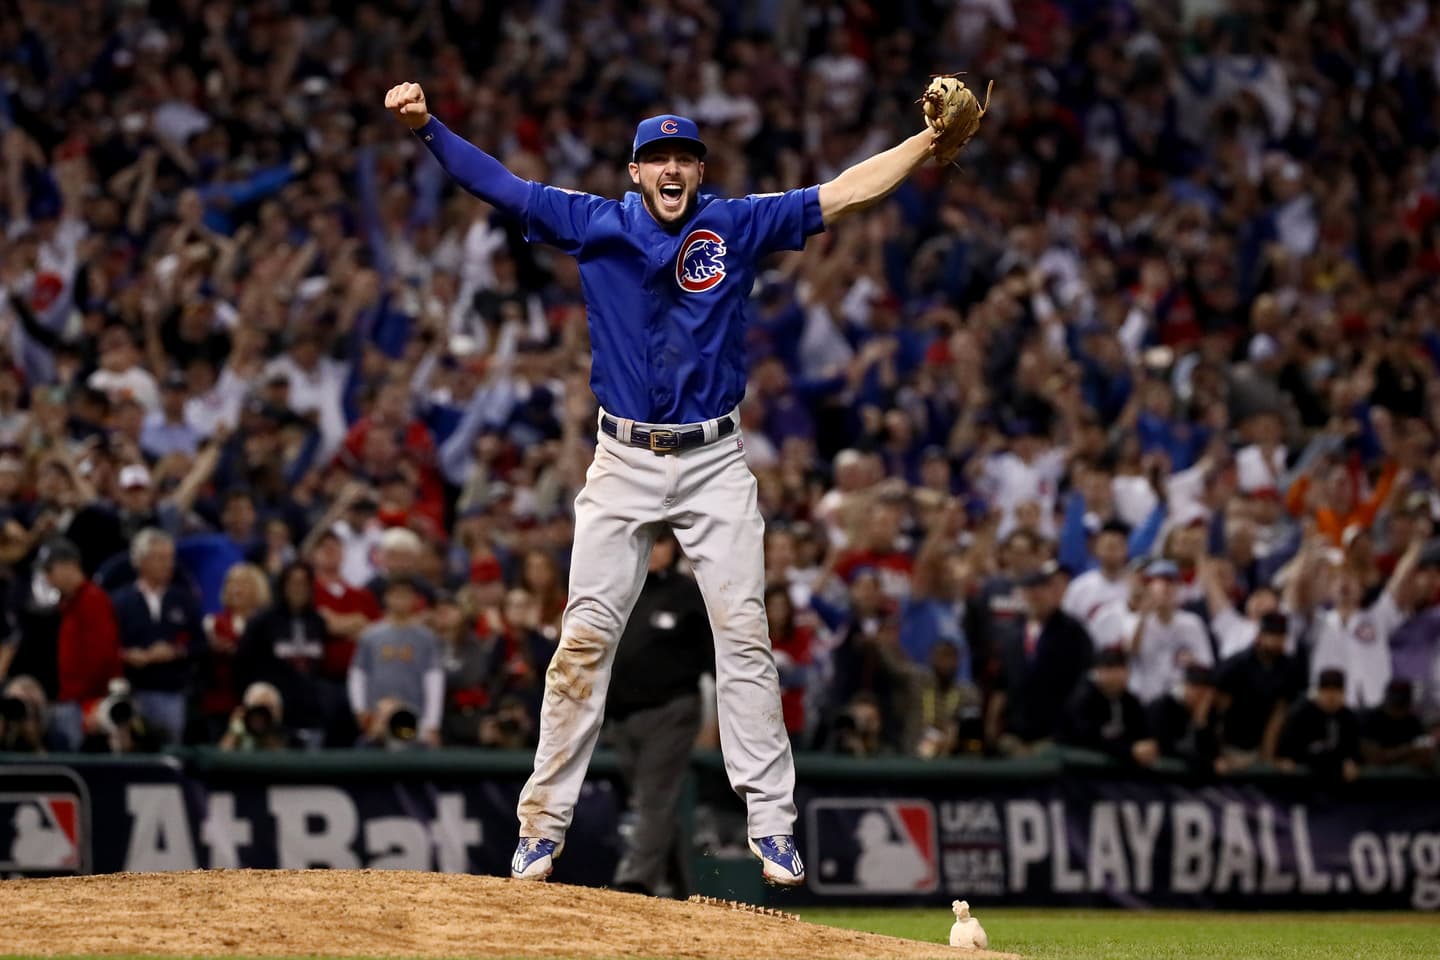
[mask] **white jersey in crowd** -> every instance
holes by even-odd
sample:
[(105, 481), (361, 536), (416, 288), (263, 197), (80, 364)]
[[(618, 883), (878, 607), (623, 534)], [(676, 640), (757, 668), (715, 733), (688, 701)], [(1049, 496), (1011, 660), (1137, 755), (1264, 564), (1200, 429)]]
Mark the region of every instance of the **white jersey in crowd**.
[(1263, 491), (1274, 491), (1281, 487), (1286, 468), (1285, 448), (1278, 446), (1273, 449), (1268, 458), (1260, 445), (1252, 444), (1241, 449), (1236, 453), (1235, 460), (1238, 487), (1244, 493), (1255, 493)]
[(350, 372), (349, 365), (328, 357), (320, 357), (314, 368), (306, 370), (287, 355), (272, 360), (266, 367), (265, 376), (282, 375), (287, 379), (289, 409), (299, 414), (316, 413), (322, 440), (321, 457), (328, 456), (338, 449), (345, 439), (347, 428), (343, 405), (345, 388)]
[(1016, 509), (1028, 502), (1036, 502), (1040, 508), (1040, 534), (1049, 537), (1055, 536), (1054, 514), (1059, 482), (1065, 468), (1068, 452), (1063, 447), (1053, 447), (1041, 453), (1028, 463), (1019, 456), (1008, 451), (991, 456), (983, 465), (983, 487), (1002, 517), (997, 534), (1002, 539), (1014, 528)]
[(1212, 666), (1214, 658), (1205, 624), (1199, 616), (1186, 610), (1177, 610), (1169, 622), (1164, 624), (1157, 615), (1146, 616), (1138, 652), (1131, 655), (1129, 689), (1143, 703), (1148, 703), (1169, 692), (1181, 683), (1186, 666), (1195, 663)]
[(1097, 568), (1081, 574), (1071, 581), (1066, 590), (1062, 603), (1062, 610), (1090, 628), (1105, 608), (1117, 603), (1123, 606), (1128, 599), (1130, 586), (1128, 577), (1123, 572), (1115, 579), (1108, 578), (1101, 569)]
[(342, 544), (341, 578), (354, 587), (365, 588), (377, 572), (375, 560), (380, 548), (382, 530), (378, 524), (372, 523), (361, 529), (353, 528), (348, 521), (341, 520), (332, 527)]
[(1357, 611), (1345, 618), (1336, 610), (1327, 610), (1319, 617), (1311, 660), (1311, 681), (1313, 685), (1321, 669), (1338, 668), (1345, 672), (1347, 704), (1356, 709), (1373, 708), (1383, 701), (1384, 691), (1391, 678), (1390, 635), (1404, 620), (1404, 614), (1386, 589), (1371, 606)]
[(1108, 647), (1121, 646), (1128, 650), (1139, 621), (1139, 614), (1128, 605), (1128, 598), (1109, 604), (1099, 610), (1085, 625), (1091, 637), (1094, 649), (1098, 651)]

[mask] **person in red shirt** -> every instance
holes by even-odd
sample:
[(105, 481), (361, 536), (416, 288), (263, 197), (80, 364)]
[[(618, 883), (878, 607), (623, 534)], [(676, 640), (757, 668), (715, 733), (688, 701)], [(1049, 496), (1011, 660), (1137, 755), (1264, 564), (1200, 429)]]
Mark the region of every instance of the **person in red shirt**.
[(201, 696), (201, 709), (206, 721), (211, 740), (218, 740), (228, 726), (234, 709), (239, 703), (234, 667), (234, 658), (246, 625), (256, 614), (271, 605), (271, 592), (268, 578), (258, 566), (246, 563), (234, 565), (227, 573), (221, 589), (221, 610), (205, 618), (204, 625), (209, 643), (208, 674), (205, 688)]
[(882, 592), (888, 601), (897, 606), (908, 599), (914, 566), (913, 556), (899, 546), (903, 509), (903, 501), (889, 497), (876, 500), (866, 514), (863, 529), (850, 548), (839, 555), (834, 565), (834, 574), (849, 584), (858, 570), (868, 568), (873, 569), (879, 578)]
[(351, 427), (335, 460), (347, 469), (378, 480), (396, 473), (397, 464), (404, 463), (416, 476), (406, 478), (413, 484), (415, 510), (439, 526), (443, 516), (444, 486), (437, 467), (434, 439), (429, 429), (413, 412), (408, 380), (398, 377), (385, 383), (376, 393), (367, 413)]
[(78, 750), (84, 735), (83, 716), (90, 706), (107, 695), (110, 680), (123, 675), (117, 624), (112, 604), (105, 592), (84, 574), (79, 548), (69, 540), (55, 539), (42, 549), (40, 566), (47, 579), (60, 595), (60, 620), (57, 642), (58, 691), (52, 714), (52, 723), (57, 734), (73, 750)]
[(382, 612), (376, 598), (370, 590), (349, 585), (341, 576), (344, 548), (340, 537), (332, 530), (326, 530), (319, 535), (312, 548), (308, 559), (315, 573), (315, 604), (326, 625), (328, 633), (321, 675), (330, 680), (344, 682), (347, 676), (357, 637), (368, 626), (381, 618)]

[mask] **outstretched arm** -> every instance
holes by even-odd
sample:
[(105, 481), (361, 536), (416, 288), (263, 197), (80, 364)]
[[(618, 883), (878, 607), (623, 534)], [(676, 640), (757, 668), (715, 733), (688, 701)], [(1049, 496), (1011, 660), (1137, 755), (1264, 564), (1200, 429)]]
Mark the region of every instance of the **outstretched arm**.
[(823, 219), (827, 227), (849, 214), (869, 207), (891, 193), (929, 158), (932, 134), (927, 130), (911, 136), (896, 146), (873, 156), (845, 170), (834, 179), (820, 186), (818, 198)]
[(447, 173), (466, 190), (513, 217), (521, 218), (525, 215), (530, 193), (530, 183), (514, 175), (492, 156), (452, 132), (428, 113), (423, 91), (418, 83), (403, 83), (391, 88), (386, 94), (385, 106), (417, 134)]

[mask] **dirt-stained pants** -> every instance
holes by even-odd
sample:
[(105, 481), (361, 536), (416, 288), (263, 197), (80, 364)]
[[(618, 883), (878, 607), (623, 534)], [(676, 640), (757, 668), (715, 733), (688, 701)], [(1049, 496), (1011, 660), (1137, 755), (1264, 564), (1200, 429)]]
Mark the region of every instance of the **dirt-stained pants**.
[(778, 676), (769, 642), (764, 602), (764, 526), (757, 504), (757, 484), (744, 459), (737, 415), (736, 431), (713, 442), (677, 453), (659, 454), (625, 444), (600, 431), (595, 456), (575, 504), (575, 529), (568, 595), (560, 641), (547, 673), (534, 771), (521, 794), (518, 809), (521, 836), (563, 841), (601, 726), (614, 653), (643, 583), (657, 529), (669, 524), (690, 564), (705, 601), (715, 640), (717, 694), (721, 744), (731, 786), (747, 802), (749, 835), (755, 837), (794, 833), (793, 762), (781, 712)]

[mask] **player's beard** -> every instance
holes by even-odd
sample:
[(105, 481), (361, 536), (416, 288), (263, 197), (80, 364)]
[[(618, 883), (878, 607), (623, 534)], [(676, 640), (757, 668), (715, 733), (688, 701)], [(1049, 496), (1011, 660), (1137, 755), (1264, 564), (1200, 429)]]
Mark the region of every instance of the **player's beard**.
[(671, 231), (676, 230), (690, 219), (695, 209), (698, 196), (698, 184), (692, 187), (687, 184), (684, 203), (676, 212), (671, 212), (660, 201), (660, 184), (658, 180), (652, 187), (642, 187), (642, 200), (654, 219), (664, 228)]

